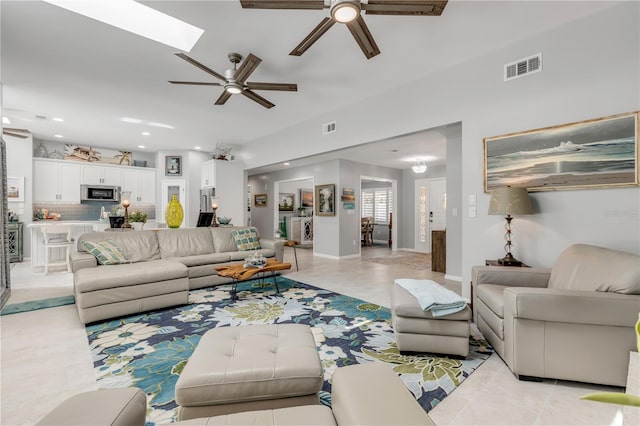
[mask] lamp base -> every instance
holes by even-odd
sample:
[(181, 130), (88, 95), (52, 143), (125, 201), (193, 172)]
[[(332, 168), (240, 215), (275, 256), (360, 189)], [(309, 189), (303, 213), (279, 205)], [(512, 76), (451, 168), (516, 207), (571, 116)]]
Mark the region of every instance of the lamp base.
[(509, 251), (505, 256), (504, 258), (498, 259), (498, 263), (501, 265), (506, 266), (521, 266), (522, 262), (514, 258), (512, 254)]

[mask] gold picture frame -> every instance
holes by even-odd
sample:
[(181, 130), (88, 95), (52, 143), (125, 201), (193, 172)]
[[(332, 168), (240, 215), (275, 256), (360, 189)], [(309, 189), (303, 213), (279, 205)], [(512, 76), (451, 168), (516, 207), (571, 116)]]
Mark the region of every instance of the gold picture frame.
[(254, 206), (257, 207), (266, 207), (267, 205), (268, 197), (267, 199), (267, 194), (255, 194), (254, 197)]
[(335, 184), (327, 184), (323, 185), (315, 185), (315, 216), (335, 216)]
[(640, 159), (638, 151), (639, 113), (636, 111), (555, 126), (508, 134), (483, 139), (483, 150), (484, 162), (483, 166), (484, 191), (489, 192), (497, 187), (511, 186), (526, 187), (532, 192), (537, 191), (635, 186), (639, 184), (638, 167)]

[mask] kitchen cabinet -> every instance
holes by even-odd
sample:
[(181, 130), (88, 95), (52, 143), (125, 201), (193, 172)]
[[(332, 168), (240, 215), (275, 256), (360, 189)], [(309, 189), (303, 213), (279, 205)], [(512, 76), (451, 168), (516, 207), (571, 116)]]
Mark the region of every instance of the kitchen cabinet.
[(155, 170), (135, 170), (124, 170), (122, 176), (122, 191), (131, 191), (131, 199), (132, 203), (137, 203), (154, 204), (156, 201), (156, 174)]
[(34, 160), (33, 167), (33, 202), (57, 202), (80, 203), (80, 191), (81, 165), (70, 161), (52, 160), (43, 160)]
[(103, 166), (88, 164), (83, 164), (81, 167), (81, 180), (82, 184), (97, 185), (103, 185), (122, 186), (122, 168), (115, 166)]
[(216, 171), (216, 160), (211, 160), (202, 164), (201, 169), (201, 188), (211, 188), (215, 187), (216, 177), (215, 173)]
[(23, 222), (8, 222), (8, 244), (9, 262), (23, 262)]
[(299, 244), (313, 244), (313, 217), (291, 217), (289, 222), (290, 226), (288, 230), (288, 239), (299, 242)]

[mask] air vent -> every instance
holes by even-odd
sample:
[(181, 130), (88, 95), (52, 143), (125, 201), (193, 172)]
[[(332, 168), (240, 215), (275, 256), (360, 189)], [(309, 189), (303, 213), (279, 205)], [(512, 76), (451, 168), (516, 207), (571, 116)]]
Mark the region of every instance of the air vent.
[(538, 52), (538, 54), (525, 58), (516, 61), (505, 65), (504, 68), (504, 81), (507, 81), (542, 71), (542, 54)]
[(327, 123), (323, 125), (323, 134), (328, 134), (336, 131), (336, 123), (335, 121), (333, 122)]
[(47, 120), (47, 117), (43, 115), (35, 115), (35, 118), (41, 120)]

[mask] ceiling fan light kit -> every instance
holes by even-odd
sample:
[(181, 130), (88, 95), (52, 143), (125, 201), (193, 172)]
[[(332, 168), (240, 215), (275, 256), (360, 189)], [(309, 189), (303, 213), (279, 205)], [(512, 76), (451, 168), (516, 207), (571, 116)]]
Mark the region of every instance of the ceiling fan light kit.
[(440, 16), (449, 0), (368, 0), (364, 2), (360, 0), (330, 0), (329, 4), (322, 0), (240, 0), (241, 6), (247, 9), (281, 9), (320, 10), (329, 8), (330, 16), (325, 17), (303, 40), (300, 44), (291, 51), (289, 55), (300, 56), (307, 50), (338, 21), (346, 25), (367, 59), (370, 59), (381, 52), (375, 42), (361, 13), (363, 10), (366, 14), (379, 15)]

